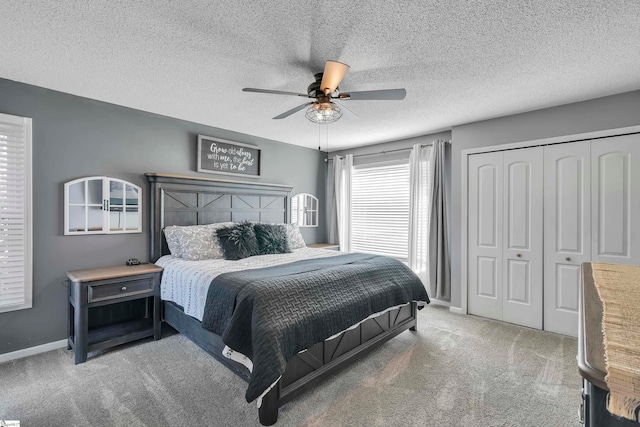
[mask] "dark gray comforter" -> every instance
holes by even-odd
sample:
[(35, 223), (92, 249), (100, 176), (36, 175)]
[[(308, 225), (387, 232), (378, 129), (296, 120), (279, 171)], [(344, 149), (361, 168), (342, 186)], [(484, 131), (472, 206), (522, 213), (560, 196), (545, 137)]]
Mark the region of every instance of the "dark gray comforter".
[(249, 357), (253, 363), (253, 370), (246, 394), (248, 403), (257, 398), (284, 373), (288, 360), (299, 352), (387, 308), (415, 301), (430, 302), (420, 279), (406, 266), (393, 258), (355, 253), (325, 258), (305, 260), (277, 266), (223, 274), (216, 277), (209, 288), (202, 325), (206, 329), (219, 335), (228, 347)]

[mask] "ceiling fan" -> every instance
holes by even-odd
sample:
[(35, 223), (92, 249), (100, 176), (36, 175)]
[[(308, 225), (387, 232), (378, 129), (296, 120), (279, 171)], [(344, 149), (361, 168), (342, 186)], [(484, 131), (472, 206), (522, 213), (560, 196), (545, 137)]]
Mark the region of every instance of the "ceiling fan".
[(350, 67), (344, 63), (328, 60), (325, 65), (324, 72), (315, 74), (315, 81), (308, 86), (306, 94), (283, 91), (252, 88), (242, 88), (246, 92), (252, 92), (303, 97), (316, 100), (298, 106), (276, 116), (272, 119), (283, 119), (301, 110), (307, 108), (305, 115), (309, 120), (315, 123), (329, 123), (337, 121), (343, 115), (342, 108), (349, 113), (348, 108), (339, 106), (331, 100), (401, 100), (405, 98), (407, 91), (403, 88), (352, 92), (346, 93), (340, 93), (338, 86), (346, 74)]

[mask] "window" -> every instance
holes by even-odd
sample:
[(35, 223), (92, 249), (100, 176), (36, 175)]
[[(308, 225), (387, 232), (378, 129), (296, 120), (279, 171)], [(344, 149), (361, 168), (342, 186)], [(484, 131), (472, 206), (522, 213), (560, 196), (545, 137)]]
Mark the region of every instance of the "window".
[(32, 307), (32, 241), (31, 196), (31, 119), (8, 115), (0, 113), (0, 313), (10, 311)]
[(407, 263), (408, 257), (409, 201), (410, 194), (409, 175), (409, 162), (405, 160), (400, 163), (391, 163), (354, 166), (352, 177), (352, 250), (390, 256)]

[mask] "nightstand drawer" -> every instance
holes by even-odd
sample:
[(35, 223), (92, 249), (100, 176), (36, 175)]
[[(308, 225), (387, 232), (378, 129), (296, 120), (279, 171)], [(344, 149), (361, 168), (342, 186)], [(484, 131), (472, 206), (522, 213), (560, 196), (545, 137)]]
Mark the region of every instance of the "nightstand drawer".
[(126, 281), (119, 281), (116, 283), (111, 283), (91, 285), (88, 286), (88, 303), (97, 302), (112, 299), (126, 297), (139, 294), (152, 292), (154, 289), (154, 284), (153, 277), (142, 278), (142, 279)]

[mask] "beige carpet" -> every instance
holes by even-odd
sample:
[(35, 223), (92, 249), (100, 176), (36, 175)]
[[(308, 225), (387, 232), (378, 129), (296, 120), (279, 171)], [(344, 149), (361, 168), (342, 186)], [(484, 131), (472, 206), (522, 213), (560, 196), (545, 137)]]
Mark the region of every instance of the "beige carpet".
[[(576, 363), (577, 344), (576, 339), (469, 316), (453, 315), (445, 308), (430, 306), (419, 313), (419, 332), (405, 332), (313, 390), (281, 408), (277, 426), (538, 426), (578, 426), (577, 412), (580, 401), (581, 382)], [(0, 365), (0, 419), (20, 419), (25, 426), (258, 426), (256, 404), (244, 402), (245, 383), (181, 335), (166, 333), (161, 341), (144, 341), (114, 349), (75, 367), (70, 351), (59, 350)]]

